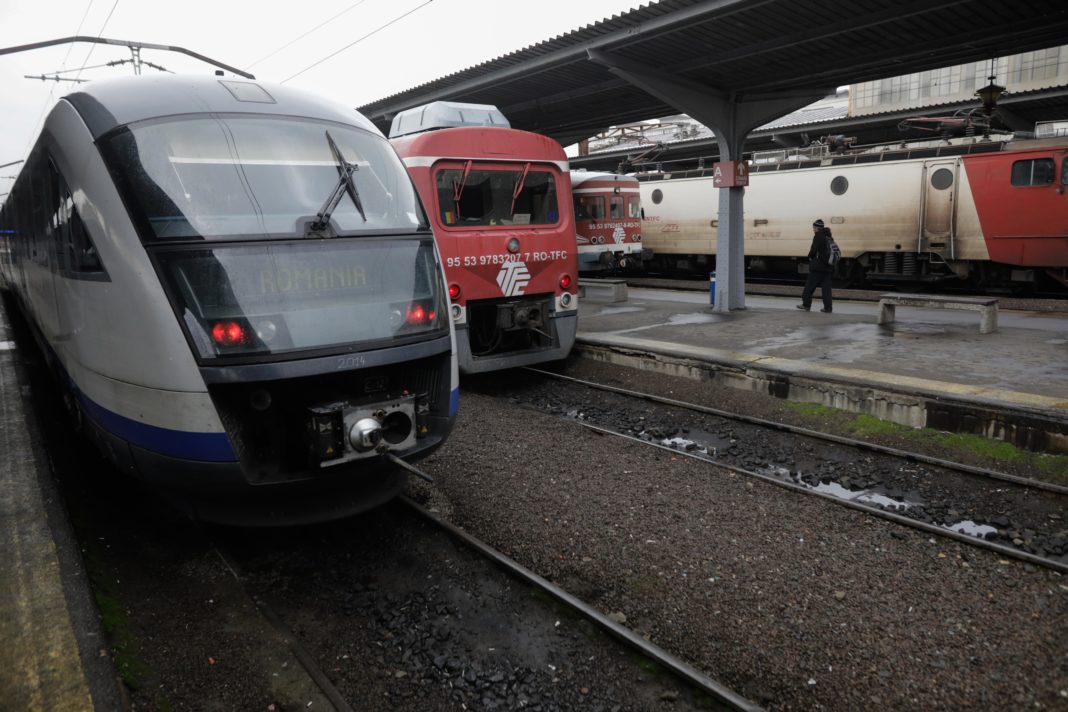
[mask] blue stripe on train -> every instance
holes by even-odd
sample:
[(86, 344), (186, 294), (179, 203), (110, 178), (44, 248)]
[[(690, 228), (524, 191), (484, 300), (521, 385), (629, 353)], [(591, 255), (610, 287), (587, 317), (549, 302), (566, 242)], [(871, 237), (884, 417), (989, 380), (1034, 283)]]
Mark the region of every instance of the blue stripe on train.
[(459, 388), (452, 390), (450, 397), (450, 401), (449, 416), (454, 417), (458, 413), (459, 405)]
[(153, 452), (185, 460), (212, 462), (232, 462), (238, 460), (226, 433), (203, 433), (172, 430), (139, 422), (113, 412), (92, 401), (81, 390), (76, 390), (80, 402), (86, 414), (101, 427), (112, 434), (132, 444)]

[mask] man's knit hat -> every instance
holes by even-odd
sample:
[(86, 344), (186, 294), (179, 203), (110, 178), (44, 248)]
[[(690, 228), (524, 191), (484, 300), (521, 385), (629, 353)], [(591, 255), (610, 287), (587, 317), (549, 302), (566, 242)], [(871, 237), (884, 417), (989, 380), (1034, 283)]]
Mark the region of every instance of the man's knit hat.
[(813, 222), (813, 227), (819, 228), (823, 228), (825, 227), (824, 223), (822, 219), (818, 219)]

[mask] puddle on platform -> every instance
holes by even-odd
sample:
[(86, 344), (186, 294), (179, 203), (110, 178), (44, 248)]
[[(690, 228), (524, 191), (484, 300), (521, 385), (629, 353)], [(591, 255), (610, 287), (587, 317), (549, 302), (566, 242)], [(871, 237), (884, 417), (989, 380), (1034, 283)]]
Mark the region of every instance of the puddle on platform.
[(623, 306), (619, 307), (605, 307), (599, 310), (597, 313), (591, 316), (608, 316), (620, 314), (640, 312), (645, 310), (641, 308), (633, 306)]
[(753, 353), (772, 355), (779, 353), (790, 354), (790, 358), (798, 358), (797, 354), (805, 354), (800, 360), (811, 361), (823, 360), (838, 363), (848, 364), (878, 355), (887, 343), (887, 336), (872, 324), (817, 324), (799, 327), (784, 333), (759, 339), (746, 346)]
[(709, 323), (713, 323), (721, 319), (716, 316), (704, 313), (688, 313), (686, 314), (675, 314), (670, 316), (669, 323), (673, 325), (688, 325)]
[(670, 316), (668, 322), (661, 322), (610, 332), (606, 332), (612, 335), (623, 335), (657, 328), (665, 326), (709, 324), (720, 322), (721, 317), (712, 314), (700, 313), (689, 313), (685, 314), (675, 314)]

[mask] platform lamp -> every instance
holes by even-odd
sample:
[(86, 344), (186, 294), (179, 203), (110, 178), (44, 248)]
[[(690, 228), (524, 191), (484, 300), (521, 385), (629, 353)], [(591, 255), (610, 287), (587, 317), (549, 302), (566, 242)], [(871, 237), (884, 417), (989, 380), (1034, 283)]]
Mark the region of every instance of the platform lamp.
[(999, 85), (995, 83), (996, 75), (989, 76), (989, 84), (979, 89), (974, 94), (980, 98), (987, 120), (984, 130), (984, 139), (989, 139), (990, 123), (990, 117), (997, 107), (997, 102), (1006, 91), (1005, 87)]
[(995, 83), (996, 76), (992, 74), (989, 78), (990, 83), (976, 91), (975, 95), (979, 97), (987, 114), (989, 115), (997, 108), (997, 102), (1005, 92), (1006, 88)]

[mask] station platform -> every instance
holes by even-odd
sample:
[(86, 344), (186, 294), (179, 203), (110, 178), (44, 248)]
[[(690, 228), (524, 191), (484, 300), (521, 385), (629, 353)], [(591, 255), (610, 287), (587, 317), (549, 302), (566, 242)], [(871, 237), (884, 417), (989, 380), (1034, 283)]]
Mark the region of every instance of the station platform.
[(17, 346), (5, 309), (0, 305), (0, 453), (4, 453), (0, 466), (0, 641), (0, 708), (15, 710), (66, 710), (121, 709), (121, 699), (76, 544), (50, 476), (47, 457), (40, 445), (30, 411), (33, 394), (24, 377), (20, 379)]
[(821, 313), (818, 297), (811, 311), (798, 310), (799, 295), (794, 297), (746, 296), (746, 308), (725, 313), (712, 310), (708, 293), (630, 287), (626, 301), (604, 302), (581, 300), (576, 350), (585, 356), (646, 369), (711, 380), (735, 387), (860, 412), (911, 426), (984, 434), (1032, 449), (1068, 453), (1068, 313), (1000, 310), (997, 331), (981, 335), (977, 313), (938, 309), (898, 307), (894, 324), (878, 325), (879, 303), (835, 299), (833, 314)]

